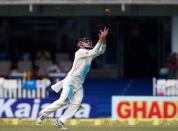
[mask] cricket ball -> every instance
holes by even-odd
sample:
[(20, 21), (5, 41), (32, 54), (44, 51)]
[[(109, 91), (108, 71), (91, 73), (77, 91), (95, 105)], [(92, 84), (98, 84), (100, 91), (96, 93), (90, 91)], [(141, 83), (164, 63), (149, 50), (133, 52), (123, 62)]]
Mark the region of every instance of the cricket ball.
[(110, 13), (110, 9), (105, 9), (105, 13)]

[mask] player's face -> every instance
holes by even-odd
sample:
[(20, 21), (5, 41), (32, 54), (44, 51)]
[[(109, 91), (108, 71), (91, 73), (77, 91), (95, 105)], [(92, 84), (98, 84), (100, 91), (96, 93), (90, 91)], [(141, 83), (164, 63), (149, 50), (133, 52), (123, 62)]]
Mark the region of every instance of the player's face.
[(88, 40), (83, 42), (82, 41), (83, 46), (89, 48), (90, 48), (90, 41)]

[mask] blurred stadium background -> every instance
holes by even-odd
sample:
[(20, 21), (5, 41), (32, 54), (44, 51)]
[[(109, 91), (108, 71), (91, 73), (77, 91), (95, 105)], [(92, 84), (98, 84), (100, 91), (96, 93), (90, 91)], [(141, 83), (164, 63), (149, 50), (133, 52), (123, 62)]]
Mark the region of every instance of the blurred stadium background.
[[(82, 126), (111, 127), (107, 130), (128, 130), (139, 131), (151, 126), (155, 127), (160, 126), (169, 128), (158, 128), (157, 130), (177, 130), (178, 120), (178, 19), (178, 0), (0, 0), (0, 131), (6, 130), (11, 126), (21, 125), (23, 127), (16, 130), (27, 130), (32, 129), (37, 130), (44, 130), (44, 128), (35, 128), (36, 123), (34, 119), (38, 116), (40, 110), (59, 97), (61, 94), (55, 94), (50, 89), (50, 85), (64, 78), (72, 65), (74, 54), (77, 49), (76, 45), (79, 38), (86, 36), (92, 39), (93, 43), (96, 43), (98, 39), (97, 31), (105, 26), (110, 27), (110, 33), (107, 39), (107, 52), (93, 61), (92, 68), (88, 75), (84, 84), (85, 92), (82, 108), (68, 124), (68, 126), (80, 126), (75, 130), (85, 130)], [(59, 117), (66, 107), (48, 116), (50, 117), (43, 124), (48, 126), (53, 124), (55, 118)], [(146, 128), (120, 128), (129, 126), (144, 127)], [(105, 9), (110, 9), (111, 13), (105, 13)], [(103, 130), (103, 128), (91, 128), (94, 130)], [(31, 126), (35, 127), (26, 128), (23, 126)], [(155, 130), (154, 128), (148, 128), (148, 130)]]

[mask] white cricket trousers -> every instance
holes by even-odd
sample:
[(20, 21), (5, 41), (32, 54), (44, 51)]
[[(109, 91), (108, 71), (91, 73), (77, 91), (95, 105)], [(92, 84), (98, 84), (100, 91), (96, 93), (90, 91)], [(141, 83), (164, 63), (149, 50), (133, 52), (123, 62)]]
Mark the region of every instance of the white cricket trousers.
[(81, 108), (81, 104), (83, 97), (83, 89), (81, 85), (75, 81), (74, 80), (73, 78), (69, 77), (68, 78), (66, 77), (63, 84), (63, 89), (60, 98), (45, 108), (40, 112), (40, 116), (44, 116), (45, 117), (49, 115), (51, 113), (64, 106), (68, 104), (69, 100), (70, 101), (70, 105), (69, 106), (62, 116), (58, 119), (61, 121), (64, 123), (65, 123), (71, 118), (72, 118), (77, 111)]

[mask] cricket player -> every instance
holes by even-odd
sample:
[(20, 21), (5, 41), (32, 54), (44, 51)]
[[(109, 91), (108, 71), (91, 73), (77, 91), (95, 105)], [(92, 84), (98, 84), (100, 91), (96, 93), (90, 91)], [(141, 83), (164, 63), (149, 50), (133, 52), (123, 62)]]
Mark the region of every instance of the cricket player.
[(92, 41), (87, 38), (82, 38), (78, 43), (79, 50), (77, 51), (76, 51), (74, 60), (72, 68), (67, 75), (64, 80), (57, 83), (51, 87), (55, 92), (58, 92), (63, 88), (60, 98), (42, 110), (37, 120), (39, 124), (41, 124), (43, 119), (51, 113), (62, 107), (66, 105), (70, 102), (70, 104), (66, 111), (65, 110), (64, 114), (53, 124), (59, 128), (64, 129), (64, 124), (75, 115), (76, 112), (81, 108), (81, 104), (83, 97), (83, 89), (82, 85), (84, 82), (86, 76), (90, 68), (91, 63), (94, 58), (104, 53), (106, 49), (106, 45), (105, 40), (108, 34), (109, 28), (104, 27), (104, 30), (100, 30), (99, 33), (99, 39), (97, 43), (93, 49), (92, 48)]

